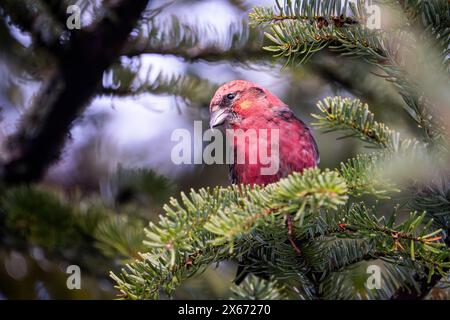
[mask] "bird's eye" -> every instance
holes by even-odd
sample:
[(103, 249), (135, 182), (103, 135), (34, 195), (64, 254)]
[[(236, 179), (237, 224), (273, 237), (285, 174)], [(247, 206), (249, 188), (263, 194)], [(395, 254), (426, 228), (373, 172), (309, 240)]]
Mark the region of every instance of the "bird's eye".
[(228, 94), (227, 95), (227, 99), (232, 100), (235, 98), (235, 94), (234, 93), (230, 93)]

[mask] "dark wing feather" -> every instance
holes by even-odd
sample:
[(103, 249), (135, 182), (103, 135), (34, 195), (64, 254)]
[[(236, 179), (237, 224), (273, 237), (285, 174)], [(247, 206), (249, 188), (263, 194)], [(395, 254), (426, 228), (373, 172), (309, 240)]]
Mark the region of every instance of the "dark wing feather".
[(311, 131), (310, 127), (297, 117), (295, 115), (290, 109), (286, 107), (278, 111), (277, 112), (277, 113), (283, 120), (291, 122), (292, 121), (299, 122), (305, 129), (308, 133), (309, 138), (312, 145), (313, 146), (315, 155), (316, 163), (319, 164), (320, 160), (319, 149), (318, 151), (318, 146), (311, 132)]
[(238, 178), (235, 171), (235, 167), (234, 164), (229, 164), (229, 178), (232, 184), (238, 184)]

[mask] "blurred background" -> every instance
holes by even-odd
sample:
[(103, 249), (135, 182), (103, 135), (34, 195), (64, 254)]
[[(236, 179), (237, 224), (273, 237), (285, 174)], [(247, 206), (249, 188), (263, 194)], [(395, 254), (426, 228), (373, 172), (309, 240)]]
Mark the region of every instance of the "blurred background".
[[(316, 112), (316, 102), (328, 96), (357, 97), (368, 104), (379, 120), (398, 130), (405, 137), (416, 135), (417, 130), (400, 106), (403, 102), (390, 83), (374, 75), (371, 67), (362, 61), (346, 59), (327, 51), (320, 52), (304, 65), (282, 68), (280, 62), (261, 49), (265, 42), (262, 29), (248, 26), (248, 14), (253, 6), (272, 6), (274, 1), (206, 0), (181, 0), (177, 1), (152, 1), (132, 34), (132, 40), (114, 64), (103, 73), (102, 85), (79, 117), (74, 122), (58, 160), (50, 166), (40, 183), (32, 187), (2, 188), (0, 211), (0, 299), (111, 299), (117, 294), (108, 275), (109, 270), (117, 271), (130, 257), (135, 257), (141, 248), (144, 226), (162, 213), (162, 205), (180, 192), (196, 188), (229, 184), (227, 165), (175, 165), (170, 158), (172, 148), (178, 143), (170, 139), (174, 129), (185, 128), (193, 133), (194, 121), (202, 121), (204, 130), (208, 127), (209, 114), (208, 106), (215, 89), (223, 83), (235, 79), (246, 79), (262, 85), (280, 97), (306, 123), (314, 122), (310, 114)], [(51, 50), (42, 49), (32, 32), (38, 30), (42, 39), (50, 39), (59, 33), (58, 25), (45, 1), (26, 1), (25, 9), (18, 4), (25, 1), (5, 1), (0, 7), (0, 142), (3, 146), (20, 125), (21, 116), (32, 106), (44, 83), (55, 67)], [(176, 298), (225, 298), (235, 271), (233, 263), (223, 263), (188, 282), (177, 293)], [(321, 157), (320, 168), (335, 168), (340, 162), (364, 150), (362, 143), (352, 139), (336, 140), (337, 136), (314, 131)], [(81, 7), (81, 31), (103, 15), (105, 1), (64, 1)], [(81, 266), (81, 290), (68, 290), (66, 268), (73, 264)], [(1, 151), (2, 159), (8, 151)]]

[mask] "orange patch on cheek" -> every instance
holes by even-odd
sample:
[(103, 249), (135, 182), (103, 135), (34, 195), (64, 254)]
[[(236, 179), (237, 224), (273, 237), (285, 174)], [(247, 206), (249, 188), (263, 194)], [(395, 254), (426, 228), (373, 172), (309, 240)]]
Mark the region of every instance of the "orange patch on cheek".
[(243, 109), (242, 110), (249, 108), (251, 105), (252, 104), (251, 101), (247, 100), (245, 100), (241, 102), (238, 105), (239, 109)]

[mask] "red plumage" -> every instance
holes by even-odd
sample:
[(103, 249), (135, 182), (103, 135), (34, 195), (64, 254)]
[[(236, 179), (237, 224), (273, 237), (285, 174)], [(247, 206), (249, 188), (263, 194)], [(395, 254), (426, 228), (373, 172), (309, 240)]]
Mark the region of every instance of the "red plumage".
[[(266, 89), (252, 82), (241, 80), (235, 80), (222, 85), (216, 92), (210, 104), (211, 117), (210, 122), (211, 128), (224, 124), (226, 128), (235, 130), (240, 129), (245, 133), (249, 130), (256, 130), (257, 143), (248, 139), (240, 140), (234, 137), (234, 151), (235, 163), (230, 165), (230, 176), (233, 183), (255, 184), (262, 185), (275, 182), (293, 172), (301, 172), (306, 168), (315, 167), (319, 160), (317, 145), (308, 127), (299, 119), (293, 113), (286, 104)], [(261, 169), (270, 165), (262, 163), (261, 159), (258, 155), (255, 162), (249, 163), (251, 152), (257, 152), (258, 147), (268, 145), (269, 155), (273, 152), (270, 148), (272, 129), (277, 129), (278, 138), (279, 162), (278, 170), (273, 174), (262, 174)], [(246, 163), (238, 163), (236, 158), (239, 152), (246, 155)], [(260, 129), (267, 129), (268, 135), (262, 134)]]

